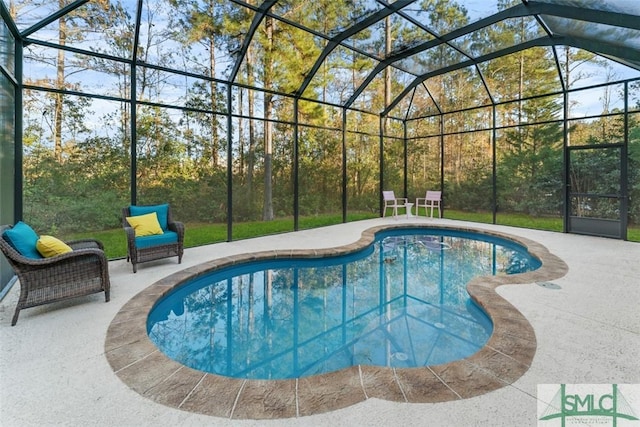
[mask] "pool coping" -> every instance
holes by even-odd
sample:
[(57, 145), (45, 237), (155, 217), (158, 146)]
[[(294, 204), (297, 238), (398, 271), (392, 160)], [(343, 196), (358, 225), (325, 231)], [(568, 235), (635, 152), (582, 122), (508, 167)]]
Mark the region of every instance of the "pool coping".
[[(104, 347), (107, 360), (115, 373), (127, 386), (141, 395), (161, 404), (190, 412), (233, 419), (275, 419), (307, 416), (348, 407), (371, 398), (410, 403), (431, 403), (470, 398), (501, 388), (513, 383), (529, 369), (537, 347), (534, 330), (526, 318), (512, 305), (496, 292), (496, 288), (503, 285), (543, 282), (560, 278), (569, 271), (566, 263), (548, 251), (546, 247), (532, 240), (503, 233), (467, 227), (424, 224), (390, 224), (373, 227), (363, 231), (359, 240), (344, 246), (320, 249), (269, 250), (218, 258), (174, 273), (147, 287), (125, 303), (109, 325)], [(543, 266), (534, 271), (512, 275), (476, 277), (466, 285), (472, 299), (486, 311), (493, 323), (493, 333), (483, 348), (467, 358), (446, 364), (415, 368), (393, 368), (359, 365), (331, 373), (289, 380), (252, 380), (229, 378), (192, 369), (168, 358), (150, 341), (146, 329), (147, 316), (158, 300), (184, 282), (217, 269), (251, 261), (288, 258), (315, 258), (347, 254), (359, 251), (373, 242), (378, 232), (396, 229), (421, 229), (426, 228), (465, 231), (503, 238), (520, 244), (541, 261)]]

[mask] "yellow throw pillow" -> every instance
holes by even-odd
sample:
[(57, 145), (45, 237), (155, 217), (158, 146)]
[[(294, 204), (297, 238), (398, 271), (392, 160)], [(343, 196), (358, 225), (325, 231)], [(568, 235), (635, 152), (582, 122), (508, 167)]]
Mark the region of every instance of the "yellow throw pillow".
[(44, 235), (39, 237), (36, 243), (36, 248), (41, 255), (46, 258), (67, 253), (72, 251), (72, 248), (62, 241), (52, 236)]
[(127, 222), (134, 228), (135, 236), (138, 237), (154, 235), (163, 234), (163, 231), (158, 221), (157, 214), (154, 212), (148, 214), (130, 217), (126, 217)]

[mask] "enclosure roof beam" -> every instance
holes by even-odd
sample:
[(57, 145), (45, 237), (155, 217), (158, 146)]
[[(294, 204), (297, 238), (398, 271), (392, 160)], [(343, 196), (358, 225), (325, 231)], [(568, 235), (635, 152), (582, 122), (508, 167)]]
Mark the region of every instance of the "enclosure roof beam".
[(344, 105), (348, 108), (355, 100), (382, 70), (393, 63), (442, 44), (478, 30), (485, 27), (509, 18), (525, 16), (531, 14), (524, 5), (518, 5), (490, 16), (431, 40), (399, 51), (387, 57), (384, 61), (380, 62), (355, 91), (354, 93)]
[(424, 74), (419, 76), (400, 93), (381, 114), (383, 116), (387, 115), (411, 90), (422, 82), (430, 78), (468, 67), (472, 65), (494, 59), (534, 47), (549, 46), (556, 44), (556, 40), (560, 42), (560, 39), (552, 39), (548, 37), (544, 37), (532, 40), (503, 49), (478, 57), (473, 60), (468, 60)]
[(0, 2), (0, 14), (5, 24), (11, 33), (15, 38), (20, 38), (20, 33), (5, 3), (6, 2)]
[[(563, 44), (570, 46), (586, 50), (598, 54), (607, 58), (638, 70), (640, 70), (640, 50), (634, 49), (628, 47), (588, 38), (573, 36), (562, 36)], [(557, 39), (555, 36), (553, 40)]]
[[(540, 19), (539, 15), (547, 15), (632, 29), (640, 29), (640, 19), (635, 15), (577, 7), (529, 1), (525, 4), (521, 4), (502, 11), (429, 41), (403, 50), (391, 55), (377, 65), (345, 103), (345, 107), (349, 107), (380, 72), (393, 63), (475, 31), (506, 19), (527, 16), (534, 16), (544, 23), (544, 17)], [(580, 47), (605, 56), (610, 55), (621, 59), (613, 59), (623, 64), (638, 69), (639, 65), (635, 63), (639, 51), (627, 48), (616, 48), (612, 45), (595, 40), (581, 39), (573, 37), (577, 45), (574, 47)], [(548, 27), (545, 22), (544, 29), (548, 32)], [(476, 58), (476, 62), (482, 62), (480, 58)], [(404, 93), (408, 93), (410, 88), (406, 88)], [(558, 40), (559, 33), (553, 40)], [(587, 49), (581, 46), (592, 46)]]
[[(391, 63), (406, 58), (415, 54), (439, 45), (483, 28), (509, 18), (520, 17), (532, 14), (524, 5), (517, 5), (509, 8), (460, 28), (443, 35), (439, 36), (435, 39), (399, 51), (385, 59), (384, 63)], [(404, 16), (401, 12), (400, 14)]]
[(324, 61), (331, 52), (341, 43), (348, 38), (369, 27), (377, 22), (382, 20), (410, 4), (416, 0), (398, 0), (343, 31), (339, 34), (329, 40), (323, 51), (319, 56), (311, 69), (306, 76), (300, 87), (295, 94), (297, 98), (302, 95), (314, 77)]
[(29, 36), (35, 32), (66, 15), (81, 6), (87, 3), (90, 0), (76, 0), (76, 1), (66, 6), (22, 32), (21, 35), (24, 38)]
[(246, 54), (247, 51), (260, 24), (270, 9), (276, 2), (278, 0), (265, 0), (257, 9), (247, 33), (243, 39), (243, 43), (239, 52), (233, 69), (229, 77), (229, 82), (234, 82), (236, 78)]
[(529, 15), (550, 15), (574, 20), (585, 21), (633, 29), (640, 29), (640, 20), (638, 16), (624, 13), (600, 10), (583, 7), (568, 6), (555, 4), (541, 3), (537, 1), (529, 1), (526, 6)]
[(138, 50), (140, 38), (140, 32), (141, 20), (143, 5), (143, 0), (138, 0), (137, 4), (138, 2), (136, 13), (136, 25), (135, 27), (131, 58), (134, 64), (136, 64), (138, 59)]

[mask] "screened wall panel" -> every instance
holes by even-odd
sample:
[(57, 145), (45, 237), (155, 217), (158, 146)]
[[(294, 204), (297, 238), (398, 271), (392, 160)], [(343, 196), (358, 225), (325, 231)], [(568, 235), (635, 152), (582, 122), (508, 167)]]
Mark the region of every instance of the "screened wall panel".
[(300, 126), (299, 132), (299, 200), (300, 228), (310, 228), (315, 226), (316, 221), (326, 224), (342, 223), (342, 131)]
[(629, 205), (628, 225), (629, 239), (640, 241), (640, 233), (638, 233), (638, 226), (640, 226), (640, 113), (629, 114), (628, 158), (629, 162), (628, 167), (628, 181), (629, 197), (628, 201)]
[(250, 85), (272, 91), (279, 91), (285, 93), (289, 93), (300, 87), (302, 83), (310, 65), (307, 61), (299, 60), (298, 54), (304, 51), (310, 60), (319, 54), (320, 49), (313, 35), (281, 21), (267, 16), (262, 27), (251, 41), (246, 54), (242, 59), (241, 67), (246, 73), (246, 81)]
[(559, 71), (555, 62), (553, 52), (551, 48), (536, 47), (496, 58), (481, 64), (480, 68), (484, 76), (490, 92), (496, 101), (507, 101), (562, 91)]
[(175, 203), (170, 194), (172, 187), (169, 183), (171, 177), (182, 172), (182, 160), (189, 148), (181, 143), (181, 130), (174, 125), (182, 114), (179, 110), (157, 106), (139, 105), (136, 112), (137, 121), (136, 126), (137, 137), (136, 141), (137, 179), (137, 204), (151, 204), (165, 202)]
[[(294, 128), (291, 124), (274, 123), (272, 143), (273, 151), (271, 188), (273, 192), (273, 208), (274, 218), (285, 219), (293, 224), (294, 204), (293, 165), (294, 154)], [(266, 143), (269, 138), (265, 138)], [(269, 153), (266, 149), (264, 153)], [(265, 183), (269, 180), (265, 179)]]
[[(137, 116), (137, 146), (139, 179), (138, 177), (137, 197), (139, 204), (157, 203), (163, 199), (172, 200), (175, 205), (172, 209), (179, 220), (190, 222), (205, 223), (226, 223), (227, 192), (226, 169), (228, 155), (227, 140), (227, 116), (212, 114), (210, 106), (210, 92), (205, 91), (201, 100), (206, 106), (201, 105), (192, 110), (139, 105)], [(164, 176), (162, 185), (156, 186), (141, 167), (154, 165), (160, 162), (166, 162), (160, 173)]]
[(411, 120), (407, 122), (407, 137), (410, 139), (420, 137), (424, 137), (440, 135), (440, 128), (441, 116), (432, 116), (426, 117), (421, 119)]
[(624, 117), (621, 113), (616, 115), (611, 115), (588, 118), (589, 119), (573, 120), (569, 120), (569, 142), (571, 146), (612, 144), (621, 144), (624, 140)]
[(490, 100), (486, 89), (475, 67), (466, 67), (466, 68), (455, 70), (442, 76), (427, 81), (427, 86), (442, 111), (447, 112), (455, 111), (485, 105), (490, 105)]
[(624, 112), (624, 84), (612, 84), (594, 88), (572, 91), (569, 94), (569, 118), (579, 118), (599, 116), (603, 114), (608, 114), (616, 111), (620, 112)]
[(496, 106), (497, 116), (497, 127), (508, 127), (521, 124), (528, 124), (543, 123), (562, 119), (562, 111), (563, 99), (561, 95), (547, 96), (528, 98), (518, 101), (503, 103)]
[[(0, 73), (0, 104), (6, 107), (0, 109), (0, 145), (0, 224), (12, 224), (16, 222), (14, 209), (15, 205), (16, 165), (16, 142), (14, 137), (16, 128), (15, 119), (15, 87), (5, 75)], [(4, 294), (3, 289), (13, 275), (13, 271), (5, 258), (1, 256), (0, 263), (0, 295)], [(12, 47), (12, 43), (5, 32), (0, 32), (2, 36), (2, 46)], [(3, 56), (3, 65), (12, 65), (6, 56)], [(13, 66), (7, 69), (13, 70)]]
[(629, 111), (640, 111), (640, 81), (637, 81), (629, 83), (629, 101), (628, 103)]
[(400, 139), (404, 138), (404, 121), (399, 119), (391, 118), (387, 118), (384, 122), (384, 135), (387, 137), (396, 138), (400, 138)]
[(435, 103), (431, 94), (425, 84), (420, 84), (411, 95), (411, 102), (408, 109), (406, 109), (402, 112), (396, 112), (396, 116), (404, 117), (407, 119), (414, 119), (439, 114), (440, 110)]
[(556, 229), (561, 229), (563, 190), (563, 177), (562, 122), (555, 123), (523, 126), (500, 130), (497, 139), (497, 204), (498, 208), (497, 221), (504, 224), (509, 214), (523, 215), (532, 218), (540, 217), (557, 218)]
[(176, 73), (156, 70), (148, 67), (137, 67), (138, 92), (137, 97), (142, 102), (147, 102), (174, 107), (181, 107), (208, 112), (227, 112), (227, 86), (210, 80), (181, 75)]
[[(54, 116), (41, 116), (39, 121), (34, 117), (25, 123), (23, 157), (24, 191), (29, 196), (24, 198), (24, 219), (40, 232), (70, 238), (78, 233), (104, 230), (119, 227), (122, 221), (118, 206), (127, 206), (130, 198), (130, 142), (128, 130), (122, 127), (121, 117), (126, 114), (121, 103), (66, 95), (57, 100), (68, 108), (60, 123), (60, 127), (51, 127), (47, 119)], [(29, 91), (25, 102), (35, 108), (42, 103), (54, 106), (56, 99), (48, 99), (52, 94), (43, 92)], [(95, 110), (103, 111), (91, 123), (83, 120), (85, 112)]]
[(425, 197), (427, 190), (440, 190), (441, 177), (440, 174), (440, 166), (441, 160), (440, 151), (440, 136), (436, 137), (416, 138), (408, 141), (407, 148), (407, 192), (411, 202), (415, 202), (415, 198), (420, 197)]
[[(492, 208), (492, 190), (493, 186), (492, 173), (492, 133), (488, 131), (452, 134), (444, 136), (444, 202), (447, 209), (456, 211), (482, 213), (490, 212)], [(446, 217), (453, 217), (447, 213)]]
[[(267, 121), (246, 119), (244, 123), (246, 132), (253, 132), (252, 145), (241, 147), (234, 140), (234, 153), (247, 151), (246, 160), (241, 169), (234, 157), (235, 171), (233, 177), (232, 196), (233, 200), (232, 235), (234, 239), (294, 230), (293, 208), (294, 203), (292, 175), (293, 153), (293, 127), (285, 124), (277, 124)], [(261, 227), (251, 227), (251, 223), (271, 222), (271, 226)], [(244, 140), (251, 141), (248, 136)]]
[(255, 90), (242, 87), (234, 87), (232, 91), (233, 96), (232, 109), (233, 114), (257, 119), (261, 119), (265, 118), (265, 97), (264, 99), (265, 92), (260, 90)]
[(601, 219), (609, 221), (618, 221), (620, 217), (620, 199), (621, 175), (620, 177), (622, 151), (620, 147), (599, 147), (594, 144), (593, 148), (586, 148), (571, 151), (569, 161), (569, 183), (570, 193), (569, 215), (573, 218), (581, 218)]
[[(88, 2), (73, 10), (56, 21), (45, 26), (30, 34), (30, 38), (40, 41), (62, 44), (73, 48), (95, 53), (105, 54), (131, 60), (132, 54), (132, 40), (134, 35), (136, 8), (136, 2), (126, 1), (117, 3), (107, 2)], [(66, 3), (58, 2), (24, 2), (16, 2), (15, 6), (20, 9), (18, 24), (24, 30), (36, 25), (55, 13)], [(152, 50), (149, 45), (147, 49)], [(154, 19), (150, 14), (150, 19)]]
[(546, 35), (539, 23), (533, 16), (523, 17), (509, 18), (456, 38), (451, 43), (474, 56), (479, 56), (489, 54), (496, 50), (509, 48), (534, 39)]
[[(254, 12), (230, 2), (208, 2), (201, 4), (194, 2), (181, 2), (177, 8), (174, 2), (163, 0), (144, 3), (143, 18), (140, 28), (140, 59), (147, 63), (221, 79), (227, 79), (236, 59), (229, 52), (236, 52), (242, 44), (241, 34), (247, 34)], [(222, 32), (226, 25), (233, 34), (226, 36)], [(131, 37), (122, 39), (129, 42)]]
[(126, 88), (130, 73), (130, 67), (125, 63), (107, 59), (100, 59), (90, 56), (77, 53), (67, 52), (56, 49), (33, 45), (25, 52), (24, 67), (24, 84), (29, 85), (40, 85), (50, 89), (62, 89), (87, 94), (126, 98), (128, 93)]
[(362, 133), (347, 132), (346, 139), (347, 151), (346, 155), (347, 189), (347, 206), (348, 214), (361, 213), (381, 214), (379, 207), (379, 202), (381, 193), (379, 177), (380, 165), (380, 145), (379, 136), (370, 135)]
[(14, 74), (15, 66), (15, 38), (5, 23), (3, 22), (0, 26), (0, 63), (9, 73)]
[(232, 218), (233, 222), (244, 222), (252, 220), (261, 220), (264, 200), (264, 122), (260, 120), (240, 119), (236, 117), (233, 121), (234, 136), (233, 143), (233, 158), (232, 189), (233, 193)]
[(444, 134), (480, 130), (493, 129), (492, 107), (484, 107), (452, 113), (444, 114)]
[(557, 46), (556, 50), (560, 64), (561, 73), (568, 89), (576, 89), (605, 84), (621, 80), (636, 78), (640, 76), (640, 70), (629, 67), (611, 59), (596, 54), (591, 52), (566, 46)]
[(405, 197), (404, 180), (404, 157), (405, 147), (404, 140), (390, 137), (385, 137), (383, 143), (383, 190), (393, 190), (397, 197)]
[(299, 123), (313, 126), (317, 126), (334, 130), (342, 130), (343, 113), (343, 109), (339, 107), (312, 101), (302, 100), (298, 102)]
[[(227, 127), (226, 117), (200, 111), (169, 109), (140, 105), (137, 114), (138, 124), (137, 129), (137, 204), (171, 203), (174, 219), (200, 227), (213, 224), (220, 224), (220, 231), (216, 233), (213, 241), (227, 240), (224, 230), (227, 218)], [(189, 245), (212, 243), (211, 238), (204, 238), (205, 235), (194, 231), (186, 240)]]

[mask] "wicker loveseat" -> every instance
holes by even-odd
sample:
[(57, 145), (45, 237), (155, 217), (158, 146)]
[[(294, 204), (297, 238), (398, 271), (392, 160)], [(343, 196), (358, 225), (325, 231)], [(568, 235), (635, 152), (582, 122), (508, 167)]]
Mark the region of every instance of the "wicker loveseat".
[(5, 237), (5, 231), (14, 228), (9, 225), (1, 225), (0, 230), (0, 248), (17, 275), (20, 283), (20, 294), (17, 306), (12, 321), (12, 327), (16, 324), (21, 309), (27, 308), (95, 293), (104, 292), (106, 302), (110, 301), (110, 283), (108, 269), (108, 263), (100, 241), (89, 239), (64, 242), (73, 250), (67, 253), (46, 258), (34, 258), (23, 255), (14, 248)]
[[(131, 206), (123, 208), (123, 225), (127, 239), (127, 261), (132, 261), (133, 273), (137, 273), (137, 264), (150, 261), (174, 256), (178, 256), (178, 263), (181, 263), (184, 250), (183, 246), (184, 238), (184, 223), (173, 220), (169, 204), (162, 204), (160, 205), (145, 205)], [(126, 218), (148, 214), (150, 213), (156, 213), (158, 222), (162, 230), (160, 234), (145, 236), (137, 236), (134, 228)]]

